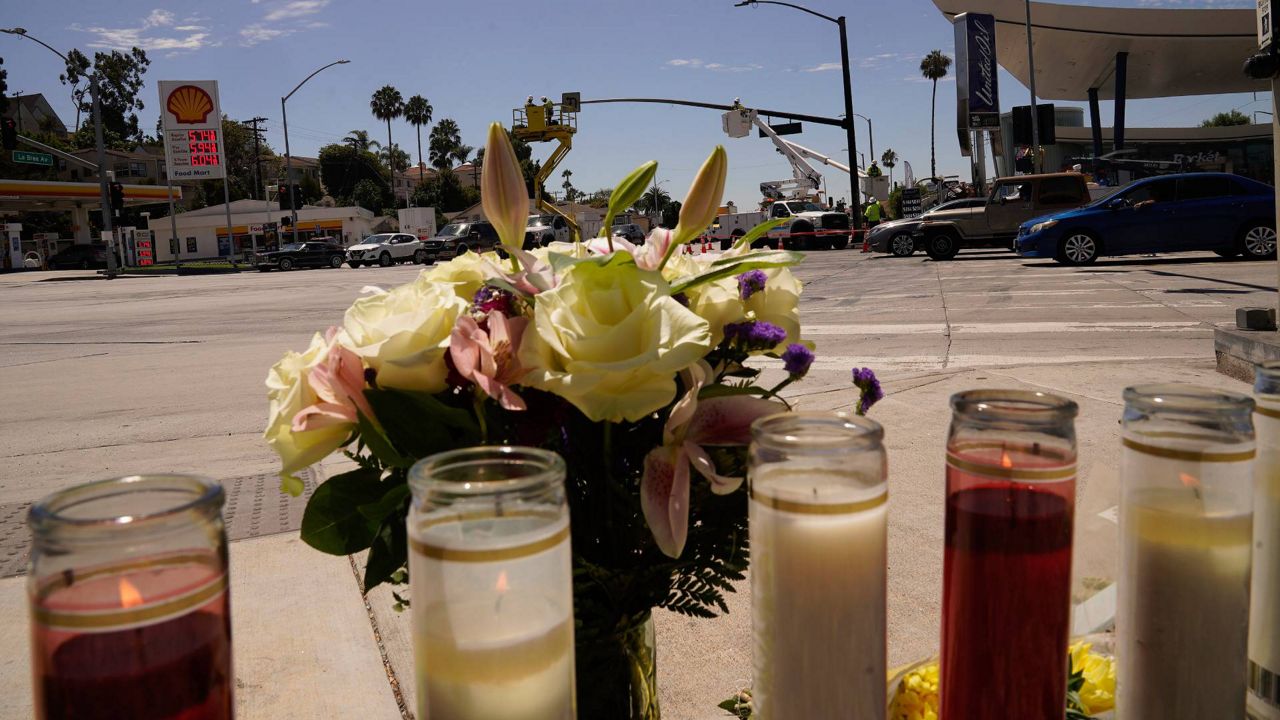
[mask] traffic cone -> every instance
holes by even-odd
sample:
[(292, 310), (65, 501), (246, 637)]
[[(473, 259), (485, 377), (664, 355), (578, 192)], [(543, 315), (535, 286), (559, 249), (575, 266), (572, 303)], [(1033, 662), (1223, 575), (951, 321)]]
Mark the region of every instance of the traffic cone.
[(863, 240), (861, 252), (864, 253), (870, 253), (871, 251), (868, 234), (864, 230), (863, 235)]
[(780, 251), (785, 250), (784, 246), (783, 237), (779, 235), (776, 249)]

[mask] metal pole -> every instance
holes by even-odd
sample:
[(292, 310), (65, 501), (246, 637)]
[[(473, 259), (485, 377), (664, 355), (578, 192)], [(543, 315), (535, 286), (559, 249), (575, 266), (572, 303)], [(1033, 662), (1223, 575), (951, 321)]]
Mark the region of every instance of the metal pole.
[(171, 175), (166, 171), (167, 180), (168, 208), (171, 221), (171, 229), (173, 240), (175, 270), (180, 269), (180, 259), (182, 247), (182, 242), (178, 235), (176, 220), (176, 215), (173, 200), (173, 187)]
[(226, 215), (227, 229), (229, 249), (229, 256), (233, 269), (236, 265), (236, 253), (234, 245), (234, 236), (232, 224), (229, 195), (229, 181), (224, 167), (224, 204)]
[(98, 168), (103, 225), (103, 234), (107, 247), (107, 268), (105, 278), (112, 279), (117, 273), (114, 245), (114, 232), (106, 168), (106, 161), (99, 94), (99, 76), (96, 69), (91, 78), (92, 107), (95, 132), (96, 157)]
[[(1273, 136), (1273, 166), (1274, 164), (1274, 148), (1279, 146), (1275, 143), (1280, 143), (1280, 98), (1277, 98), (1277, 92), (1280, 91), (1280, 82), (1273, 77), (1271, 84), (1273, 108), (1272, 116)], [(1280, 180), (1280, 165), (1273, 169), (1274, 175), (1274, 180)], [(1277, 277), (1280, 278), (1280, 254), (1277, 255)], [(1276, 211), (1276, 219), (1280, 222), (1280, 205), (1278, 205)], [(1280, 300), (1280, 290), (1278, 290), (1278, 300)]]
[(845, 16), (840, 16), (837, 20), (839, 31), (844, 91), (844, 123), (848, 144), (851, 181), (851, 204), (853, 208), (851, 227), (855, 234), (862, 227), (862, 219), (859, 212), (860, 202), (859, 176), (856, 166), (857, 148), (852, 99), (851, 78)]
[(298, 242), (297, 214), (293, 190), (291, 154), (289, 144), (289, 139), (287, 127), (287, 121), (286, 98), (282, 97), (281, 101), (282, 113), (282, 120), (286, 150), (286, 182), (288, 188), (290, 203), (292, 236), (294, 244)]
[(1026, 16), (1026, 33), (1028, 52), (1029, 76), (1029, 83), (1031, 110), (1033, 167), (1038, 174), (1043, 170), (1040, 152), (1040, 140), (1035, 79), (1035, 71), (1032, 32), (1031, 9), (1031, 0), (1025, 0)]

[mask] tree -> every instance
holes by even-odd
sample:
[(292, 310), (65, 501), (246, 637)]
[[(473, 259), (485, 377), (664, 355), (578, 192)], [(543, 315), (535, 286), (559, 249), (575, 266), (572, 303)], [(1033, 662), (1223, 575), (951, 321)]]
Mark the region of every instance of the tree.
[(324, 195), (324, 191), (319, 181), (311, 174), (306, 174), (301, 177), (299, 184), (300, 196), (299, 203), (303, 205), (316, 203), (322, 199)]
[(667, 192), (658, 187), (652, 187), (636, 202), (636, 208), (646, 213), (661, 213), (664, 208), (671, 202), (671, 198)]
[(584, 203), (595, 208), (607, 208), (612, 192), (612, 188), (601, 188), (587, 195)]
[[(109, 53), (95, 53), (94, 71), (98, 76), (98, 92), (101, 118), (105, 139), (110, 136), (114, 140), (106, 144), (119, 149), (128, 149), (142, 142), (144, 137), (139, 125), (136, 112), (145, 108), (142, 98), (143, 77), (150, 62), (144, 50), (134, 46), (128, 53), (114, 50)], [(64, 81), (74, 87), (87, 78), (88, 66), (78, 60), (84, 55), (72, 50), (79, 56), (74, 59), (69, 54)], [(87, 92), (81, 92), (77, 110), (92, 113), (92, 99)], [(85, 145), (85, 133), (79, 132), (75, 135), (77, 147), (93, 147), (92, 139)]]
[(378, 154), (382, 161), (394, 169), (397, 173), (402, 172), (408, 169), (410, 162), (410, 157), (407, 152), (403, 151), (398, 144), (387, 148), (383, 148)]
[(891, 147), (882, 153), (881, 160), (881, 164), (889, 169), (890, 177), (890, 187), (893, 188), (893, 169), (896, 165), (898, 160), (898, 155)]
[[(0, 114), (7, 112), (9, 105), (9, 101), (7, 95), (7, 70), (0, 67)], [(0, 58), (0, 66), (3, 65), (3, 58)]]
[[(80, 129), (82, 106), (86, 104), (86, 96), (88, 92), (88, 87), (81, 84), (88, 76), (90, 61), (79, 49), (71, 49), (67, 55), (66, 62), (66, 71), (58, 77), (63, 85), (71, 85), (71, 98), (76, 111), (75, 123), (72, 129), (72, 134)], [(91, 108), (91, 99), (88, 104)]]
[(411, 196), (412, 204), (421, 207), (434, 207), (441, 213), (461, 211), (479, 202), (479, 191), (475, 188), (462, 186), (456, 174), (450, 168), (441, 171), (435, 176), (418, 184)]
[(364, 130), (352, 130), (347, 136), (343, 138), (343, 142), (357, 151), (362, 152), (376, 151), (382, 147), (378, 141), (371, 139), (369, 132)]
[(931, 132), (931, 177), (937, 177), (936, 160), (936, 91), (938, 81), (947, 76), (952, 60), (940, 50), (933, 50), (921, 61), (920, 70), (923, 77), (932, 81)]
[[(228, 196), (232, 201), (255, 196), (255, 168), (254, 135), (251, 128), (224, 115), (222, 119), (222, 138), (226, 155), (224, 161), (228, 176)], [(224, 200), (222, 180), (208, 180), (197, 184), (197, 207), (222, 204)], [(268, 145), (260, 143), (260, 155), (267, 160), (275, 160), (274, 154)], [(275, 173), (268, 173), (263, 177), (272, 177)]]
[(456, 122), (449, 118), (442, 118), (429, 133), (429, 160), (432, 166), (439, 170), (444, 170), (452, 167), (455, 151), (461, 146), (460, 131)]
[(353, 187), (350, 198), (353, 203), (371, 211), (376, 215), (381, 213), (382, 209), (394, 205), (386, 187), (381, 183), (366, 178), (361, 180)]
[(386, 183), (386, 178), (377, 157), (368, 151), (358, 151), (349, 145), (339, 144), (331, 144), (320, 148), (319, 155), (321, 180), (331, 196), (335, 198), (352, 198), (355, 186), (362, 180), (369, 180), (376, 183)]
[[(394, 148), (391, 136), (391, 121), (402, 116), (404, 111), (404, 103), (401, 93), (391, 85), (386, 85), (373, 93), (370, 103), (371, 110), (375, 117), (386, 122), (388, 137), (388, 141), (385, 148)], [(391, 172), (394, 176), (394, 167)]]
[(562, 187), (564, 191), (564, 197), (567, 202), (573, 202), (579, 194), (577, 190), (573, 186), (571, 182), (572, 171), (566, 168), (562, 173), (563, 180)]
[(1202, 122), (1200, 127), (1220, 127), (1245, 125), (1250, 123), (1250, 117), (1235, 109), (1225, 112), (1220, 112)]
[(406, 103), (404, 109), (404, 118), (415, 127), (417, 138), (417, 146), (418, 166), (422, 167), (421, 127), (431, 122), (433, 113), (433, 107), (425, 97), (418, 95), (413, 95)]
[(681, 201), (670, 201), (662, 211), (661, 226), (667, 228), (674, 228), (678, 223), (679, 215), (682, 205)]

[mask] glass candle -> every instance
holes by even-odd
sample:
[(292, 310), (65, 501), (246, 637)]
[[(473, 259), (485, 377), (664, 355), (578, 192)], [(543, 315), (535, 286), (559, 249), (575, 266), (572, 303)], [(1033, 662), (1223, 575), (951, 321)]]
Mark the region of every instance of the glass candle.
[(559, 455), (539, 449), (495, 446), (464, 449), (431, 456), (415, 464), (408, 475), (413, 497), (408, 520), (412, 620), (415, 652), (418, 716), (435, 720), (570, 720), (575, 717), (573, 608), (569, 516), (564, 487), (565, 466)]
[(1120, 514), (1121, 559), (1118, 586), (1117, 717), (1133, 720), (1200, 720), (1204, 718), (1242, 718), (1245, 713), (1254, 434), (1251, 418), (1254, 403), (1249, 397), (1190, 385), (1141, 385), (1125, 389)]
[(1248, 656), (1248, 710), (1259, 720), (1280, 720), (1280, 362), (1257, 366), (1255, 388), (1256, 409), (1254, 419), (1259, 453), (1254, 466), (1253, 546)]
[(952, 396), (953, 417), (947, 443), (942, 635), (940, 662), (940, 717), (955, 720), (1060, 720), (1065, 716), (1073, 527), (1076, 476), (1075, 403), (1050, 394), (1012, 390), (974, 390)]
[(220, 720), (233, 718), (233, 684), (226, 541), (221, 513), (223, 488), (205, 479), (176, 475), (127, 477), (83, 485), (51, 495), (32, 506), (28, 519), (33, 538), (28, 588), (31, 611), (32, 647), (36, 717), (45, 720), (176, 720)]
[(768, 720), (795, 718), (835, 718), (884, 719), (886, 710), (886, 611), (887, 511), (886, 456), (882, 446), (883, 429), (865, 418), (828, 414), (787, 413), (760, 419), (753, 424), (749, 466), (751, 567), (753, 614), (753, 703), (757, 719)]

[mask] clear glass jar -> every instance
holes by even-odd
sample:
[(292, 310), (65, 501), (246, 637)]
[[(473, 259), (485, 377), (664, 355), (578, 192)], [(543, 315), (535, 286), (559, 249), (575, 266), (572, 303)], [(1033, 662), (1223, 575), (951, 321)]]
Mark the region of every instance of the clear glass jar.
[(53, 494), (33, 505), (28, 518), (33, 540), (28, 586), (32, 623), (32, 648), (36, 717), (42, 720), (181, 717), (192, 720), (220, 720), (233, 717), (233, 680), (226, 538), (221, 513), (224, 497), (221, 486), (207, 479), (180, 475), (131, 476), (86, 484)]
[(574, 716), (574, 649), (571, 553), (568, 507), (564, 490), (565, 464), (557, 454), (535, 448), (487, 446), (446, 452), (422, 459), (408, 473), (413, 498), (408, 519), (411, 594), (418, 717), (440, 717), (461, 720), (502, 717), (512, 720), (571, 720)]
[(1256, 406), (1254, 418), (1258, 452), (1254, 468), (1253, 547), (1251, 587), (1248, 683), (1248, 710), (1260, 720), (1280, 720), (1280, 361), (1257, 366), (1254, 386)]
[(1076, 480), (1075, 402), (1051, 394), (1016, 390), (973, 390), (951, 396), (953, 414), (947, 443), (942, 636), (940, 663), (940, 717), (973, 720), (1061, 720), (1065, 713), (1070, 619), (1073, 526)]
[(786, 413), (759, 419), (752, 426), (749, 467), (751, 570), (754, 648), (752, 701), (756, 718), (884, 718), (886, 709), (887, 466), (881, 425), (863, 417), (821, 413)]
[(1244, 718), (1252, 525), (1254, 434), (1252, 422), (1253, 400), (1244, 395), (1188, 385), (1165, 384), (1129, 387), (1125, 390), (1120, 509), (1121, 562), (1118, 583), (1117, 717), (1159, 720), (1197, 720), (1203, 718)]

